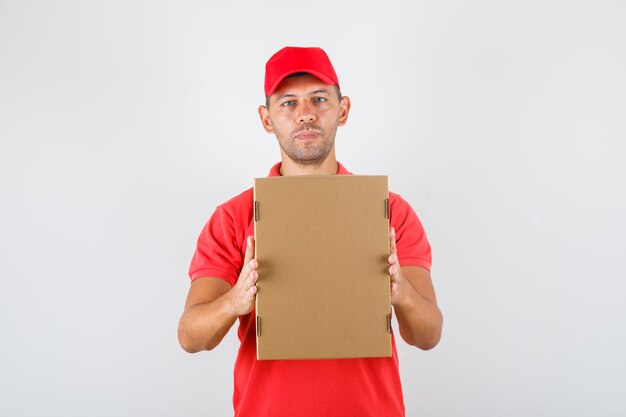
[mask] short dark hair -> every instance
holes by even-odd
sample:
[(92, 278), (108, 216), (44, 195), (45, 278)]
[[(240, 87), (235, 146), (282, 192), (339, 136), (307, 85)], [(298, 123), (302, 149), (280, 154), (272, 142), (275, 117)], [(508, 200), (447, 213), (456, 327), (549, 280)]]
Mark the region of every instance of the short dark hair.
[[(307, 75), (311, 75), (311, 74), (304, 72), (300, 72), (292, 74), (291, 74), (286, 77), (287, 78), (293, 78), (302, 76)], [(339, 87), (335, 84), (333, 86), (337, 92), (338, 100), (341, 101), (342, 97), (342, 95)], [(269, 108), (269, 96), (266, 96), (266, 107)]]

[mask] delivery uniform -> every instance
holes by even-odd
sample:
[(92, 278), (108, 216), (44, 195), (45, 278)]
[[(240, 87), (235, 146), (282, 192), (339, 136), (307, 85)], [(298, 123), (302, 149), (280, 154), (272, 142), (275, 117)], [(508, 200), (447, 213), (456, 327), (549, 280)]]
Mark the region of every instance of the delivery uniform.
[[(234, 388), (233, 403), (236, 417), (403, 417), (405, 413), (395, 340), (392, 333), (392, 358), (368, 358), (325, 360), (256, 360), (256, 347), (255, 310), (248, 314), (239, 318), (238, 336), (241, 343), (234, 368)], [(235, 285), (243, 265), (247, 236), (254, 235), (253, 189), (251, 188), (216, 208), (201, 232), (189, 271), (191, 280), (203, 277), (216, 277)], [(398, 195), (389, 192), (390, 226), (395, 228), (399, 262), (403, 266), (420, 266), (430, 270), (431, 264), (431, 252), (429, 243), (419, 219), (409, 204)], [(272, 167), (269, 176), (280, 176), (280, 162)], [(351, 175), (342, 165), (338, 164), (338, 174)]]

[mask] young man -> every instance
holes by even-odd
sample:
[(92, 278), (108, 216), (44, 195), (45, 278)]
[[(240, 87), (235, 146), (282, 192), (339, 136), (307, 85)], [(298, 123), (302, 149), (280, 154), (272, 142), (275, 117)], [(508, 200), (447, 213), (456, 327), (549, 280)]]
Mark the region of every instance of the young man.
[[(290, 360), (256, 361), (254, 310), (258, 262), (254, 259), (253, 222), (253, 190), (249, 189), (218, 207), (201, 232), (189, 272), (192, 282), (179, 327), (179, 343), (188, 352), (210, 350), (217, 346), (234, 323), (239, 319), (238, 334), (241, 344), (235, 365), (233, 403), (236, 417), (367, 417), (401, 417), (405, 414), (395, 341), (392, 333), (392, 357), (331, 360)], [(350, 98), (341, 95), (337, 75), (325, 52), (319, 48), (286, 47), (276, 53), (266, 64), (265, 86), (266, 104), (258, 109), (263, 128), (278, 138), (282, 161), (271, 168), (269, 176), (333, 174), (351, 175), (336, 159), (334, 141), (337, 128), (346, 123), (350, 109)], [(442, 316), (437, 304), (430, 275), (431, 257), (430, 247), (421, 224), (413, 209), (398, 194), (390, 193), (390, 241), (389, 272), (391, 279), (391, 298), (401, 337), (407, 343), (426, 350), (434, 347), (441, 338)]]

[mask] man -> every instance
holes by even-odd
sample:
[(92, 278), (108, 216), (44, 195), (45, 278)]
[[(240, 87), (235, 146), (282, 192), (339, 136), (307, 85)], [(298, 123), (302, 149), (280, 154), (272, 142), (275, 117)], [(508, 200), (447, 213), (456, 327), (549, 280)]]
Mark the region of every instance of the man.
[[(257, 361), (256, 354), (254, 311), (258, 262), (254, 259), (253, 222), (253, 190), (249, 189), (218, 207), (200, 234), (189, 272), (192, 282), (179, 327), (179, 343), (188, 352), (210, 350), (217, 346), (238, 318), (238, 334), (241, 344), (235, 365), (233, 403), (236, 417), (390, 417), (405, 416), (395, 340), (392, 333), (392, 357), (331, 360), (291, 360)], [(266, 65), (265, 87), (266, 103), (257, 109), (264, 129), (277, 137), (280, 146), (281, 162), (272, 167), (269, 176), (289, 175), (350, 174), (336, 159), (334, 142), (337, 127), (346, 124), (350, 109), (350, 98), (341, 95), (336, 72), (323, 49), (286, 47), (270, 58)], [(397, 194), (390, 193), (390, 241), (389, 272), (391, 279), (391, 300), (402, 338), (407, 343), (426, 350), (434, 347), (440, 339), (443, 318), (438, 308), (429, 270), (431, 259), (430, 247), (420, 222), (412, 208)]]

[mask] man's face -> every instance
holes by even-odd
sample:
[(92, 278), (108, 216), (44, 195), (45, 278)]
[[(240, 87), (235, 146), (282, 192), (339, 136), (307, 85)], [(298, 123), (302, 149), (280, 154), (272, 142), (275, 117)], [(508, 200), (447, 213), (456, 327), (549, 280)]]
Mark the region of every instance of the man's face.
[(284, 79), (269, 100), (269, 107), (259, 106), (259, 113), (266, 132), (275, 133), (283, 153), (296, 163), (308, 165), (320, 165), (334, 149), (334, 143), (337, 127), (343, 125), (347, 120), (350, 104), (348, 97), (343, 97), (340, 102), (336, 88), (309, 74), (300, 76)]

